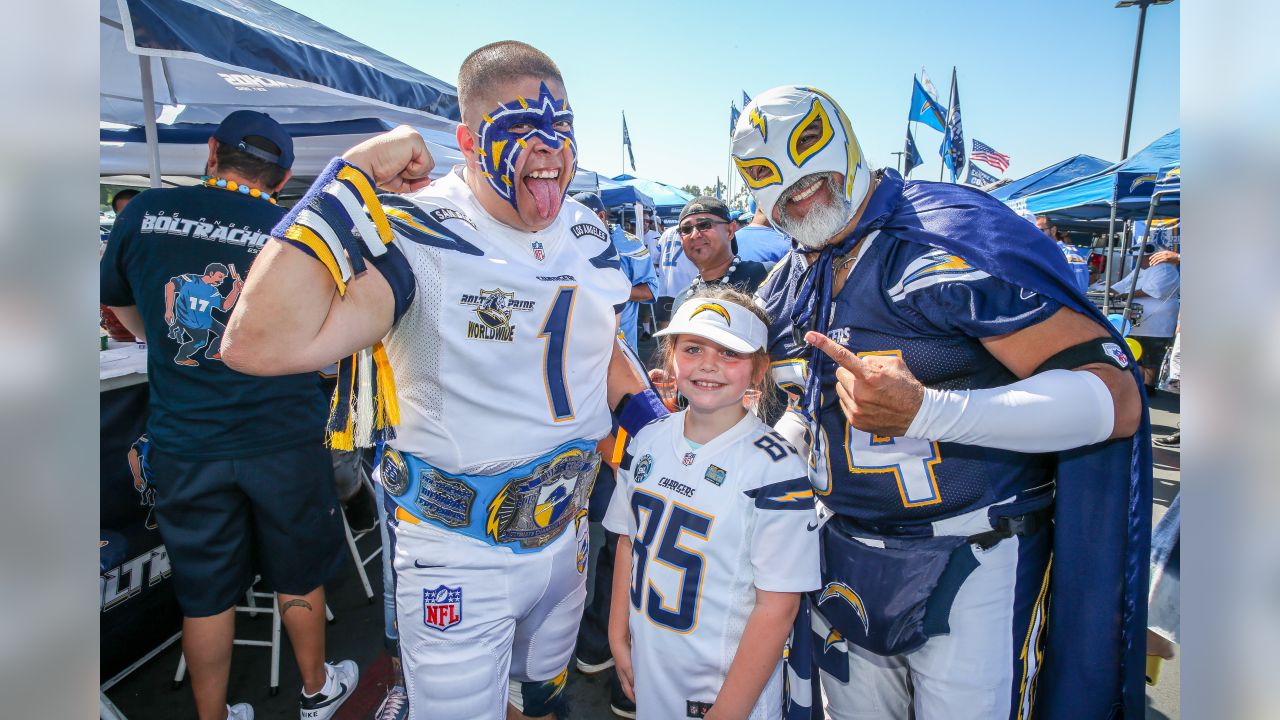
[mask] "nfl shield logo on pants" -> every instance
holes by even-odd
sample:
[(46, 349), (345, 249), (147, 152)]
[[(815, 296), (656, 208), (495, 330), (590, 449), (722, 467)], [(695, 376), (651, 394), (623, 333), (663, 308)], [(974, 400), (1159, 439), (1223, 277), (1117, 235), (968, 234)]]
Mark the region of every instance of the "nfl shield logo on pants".
[(434, 589), (424, 589), (423, 594), (424, 616), (424, 625), (443, 631), (461, 622), (462, 587), (453, 588), (442, 585)]

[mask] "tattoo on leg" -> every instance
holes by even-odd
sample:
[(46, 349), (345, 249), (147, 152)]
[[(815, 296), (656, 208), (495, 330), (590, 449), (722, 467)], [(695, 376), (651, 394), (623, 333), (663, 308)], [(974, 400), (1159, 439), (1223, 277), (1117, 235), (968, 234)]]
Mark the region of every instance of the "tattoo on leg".
[(293, 599), (284, 603), (281, 607), (281, 615), (285, 614), (290, 609), (294, 607), (301, 607), (310, 611), (313, 609), (310, 603), (302, 599)]

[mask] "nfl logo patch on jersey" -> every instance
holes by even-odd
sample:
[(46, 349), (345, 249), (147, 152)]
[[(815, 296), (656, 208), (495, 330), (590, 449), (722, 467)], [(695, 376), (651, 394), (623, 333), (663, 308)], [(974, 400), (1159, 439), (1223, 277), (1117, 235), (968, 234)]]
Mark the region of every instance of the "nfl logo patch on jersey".
[(533, 241), (531, 244), (531, 248), (535, 259), (540, 262), (545, 260), (545, 249), (543, 244), (539, 241)]
[(694, 462), (696, 457), (695, 453), (691, 452), (686, 452), (682, 459), (682, 464), (686, 466), (691, 466)]
[(704, 477), (708, 481), (717, 486), (721, 486), (726, 478), (726, 472), (725, 470), (714, 465), (710, 465), (707, 470)]
[(1127, 353), (1117, 344), (1108, 342), (1102, 345), (1104, 352), (1115, 360), (1118, 366), (1122, 369), (1127, 368), (1129, 364), (1129, 358)]
[(461, 622), (462, 596), (462, 587), (455, 588), (441, 585), (434, 589), (423, 589), (424, 625), (443, 631)]

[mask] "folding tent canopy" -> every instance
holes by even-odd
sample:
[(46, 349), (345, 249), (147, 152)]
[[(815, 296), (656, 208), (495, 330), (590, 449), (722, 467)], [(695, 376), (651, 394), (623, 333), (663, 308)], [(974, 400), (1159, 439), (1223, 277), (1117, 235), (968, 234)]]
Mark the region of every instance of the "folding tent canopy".
[[(155, 122), (216, 123), (236, 109), (257, 109), (286, 124), (374, 118), (449, 133), (459, 118), (456, 88), (269, 0), (100, 0), (100, 116), (103, 121), (145, 127), (148, 139), (154, 138)], [(158, 162), (158, 142), (150, 141), (154, 167)], [(158, 184), (159, 168), (152, 167), (152, 183)]]
[[(327, 123), (291, 123), (282, 125), (294, 139), (295, 161), (292, 169), (295, 178), (304, 183), (314, 179), (331, 159), (357, 143), (395, 126), (375, 118)], [(166, 176), (201, 176), (208, 153), (206, 142), (218, 126), (203, 123), (179, 123), (157, 128), (160, 164)], [(100, 134), (100, 174), (104, 176), (142, 175), (148, 174), (149, 154), (142, 128), (121, 130), (101, 129)], [(451, 134), (419, 128), (435, 161), (432, 178), (443, 176), (454, 165), (464, 161)]]
[(1027, 211), (1037, 214), (1046, 213), (1058, 217), (1088, 220), (1108, 218), (1115, 203), (1117, 218), (1138, 218), (1146, 215), (1147, 205), (1161, 168), (1180, 161), (1180, 130), (1175, 129), (1122, 162), (1111, 166), (1102, 171), (1067, 184), (1026, 195), (1021, 198)]
[(1016, 201), (1024, 196), (1069, 183), (1079, 178), (1093, 175), (1114, 164), (1090, 155), (1080, 154), (1061, 161), (992, 190), (988, 194), (1020, 211)]
[(1163, 167), (1157, 172), (1157, 179), (1149, 200), (1144, 202), (1142, 198), (1136, 197), (1122, 199), (1119, 204), (1129, 212), (1136, 210), (1146, 210), (1153, 218), (1170, 217), (1177, 217), (1180, 210), (1180, 162), (1170, 164)]
[(656, 207), (675, 206), (683, 207), (692, 197), (687, 193), (661, 182), (640, 178), (626, 174), (613, 176), (613, 181), (634, 187), (640, 190), (654, 201)]
[(640, 178), (627, 174), (620, 174), (611, 179), (615, 182), (638, 188), (655, 201), (655, 213), (667, 224), (674, 222), (683, 206), (693, 197), (688, 193), (661, 182)]
[(633, 187), (624, 185), (615, 187), (606, 186), (602, 182), (599, 193), (603, 203), (608, 207), (632, 205), (638, 202), (647, 208), (655, 208), (655, 202), (648, 195)]

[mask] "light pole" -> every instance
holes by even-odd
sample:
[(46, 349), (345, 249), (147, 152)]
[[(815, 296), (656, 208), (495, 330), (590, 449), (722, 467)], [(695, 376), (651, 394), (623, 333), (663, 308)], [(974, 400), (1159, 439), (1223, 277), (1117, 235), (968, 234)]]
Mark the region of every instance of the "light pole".
[[(1139, 7), (1140, 13), (1132, 65), (1130, 85), (1129, 89), (1120, 160), (1122, 163), (1128, 156), (1128, 150), (1142, 44), (1147, 10), (1150, 5), (1159, 5), (1170, 4), (1174, 0), (1118, 0), (1115, 8)], [(1116, 199), (1113, 191), (1107, 237), (1107, 250), (1105, 268), (1105, 287), (1110, 288), (1112, 273), (1114, 241), (1114, 228), (1117, 211)], [(1110, 310), (1110, 291), (1104, 295), (1102, 312), (1107, 315)]]

